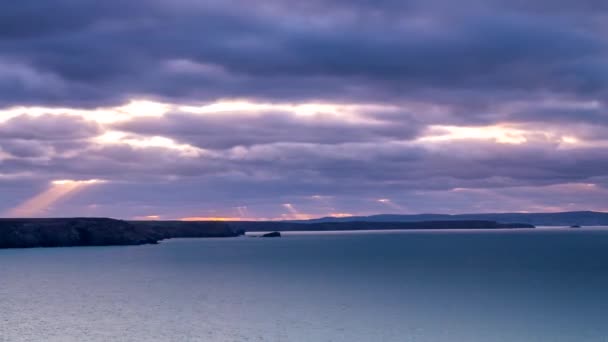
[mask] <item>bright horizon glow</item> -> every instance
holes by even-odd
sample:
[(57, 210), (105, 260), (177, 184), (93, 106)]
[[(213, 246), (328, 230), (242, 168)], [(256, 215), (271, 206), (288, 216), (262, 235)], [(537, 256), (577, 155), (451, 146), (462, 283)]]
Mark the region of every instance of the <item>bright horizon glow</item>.
[(160, 215), (147, 215), (145, 216), (136, 216), (132, 218), (133, 220), (154, 221), (162, 219)]
[(345, 218), (354, 216), (353, 214), (349, 213), (333, 213), (329, 214), (329, 217), (338, 218)]
[(281, 205), (290, 213), (288, 214), (284, 214), (281, 216), (285, 219), (293, 219), (297, 220), (308, 219), (313, 218), (313, 216), (308, 214), (301, 213), (300, 211), (296, 209), (294, 205), (290, 203), (285, 203)]
[(253, 219), (237, 217), (184, 217), (177, 220), (182, 221), (192, 222), (201, 221), (222, 221), (220, 222), (227, 221), (255, 221), (260, 219)]

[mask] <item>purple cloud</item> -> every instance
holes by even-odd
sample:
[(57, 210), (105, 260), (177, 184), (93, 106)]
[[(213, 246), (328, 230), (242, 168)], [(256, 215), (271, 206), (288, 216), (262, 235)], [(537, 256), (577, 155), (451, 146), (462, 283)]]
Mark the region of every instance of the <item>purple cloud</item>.
[[(5, 4), (0, 12), (0, 150), (0, 214), (43, 191), (54, 179), (106, 180), (46, 209), (49, 215), (86, 215), (128, 217), (155, 215), (166, 217), (247, 215), (270, 218), (286, 214), (285, 202), (302, 213), (321, 216), (333, 213), (363, 214), (399, 210), (410, 212), (461, 212), (514, 210), (601, 209), (599, 198), (607, 192), (608, 139), (603, 136), (608, 124), (608, 41), (606, 37), (608, 9), (604, 1), (464, 1), (457, 4), (445, 1), (240, 1), (145, 0), (141, 1), (48, 0), (43, 3), (28, 0)], [(169, 109), (155, 114), (150, 107), (132, 111), (120, 106), (141, 99), (166, 103)], [(218, 110), (209, 104), (230, 104), (236, 100), (251, 104), (240, 109)], [(207, 108), (207, 112), (188, 111), (183, 107)], [(314, 109), (299, 114), (299, 105)]]

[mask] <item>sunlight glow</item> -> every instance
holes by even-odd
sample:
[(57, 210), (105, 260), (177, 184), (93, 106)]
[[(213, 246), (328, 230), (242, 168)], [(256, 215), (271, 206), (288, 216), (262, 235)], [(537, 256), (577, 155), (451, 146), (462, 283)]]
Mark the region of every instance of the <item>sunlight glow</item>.
[(520, 126), (508, 125), (501, 125), (472, 127), (454, 126), (432, 125), (428, 129), (426, 134), (415, 141), (419, 143), (431, 143), (448, 142), (460, 140), (482, 140), (491, 141), (500, 144), (520, 145), (527, 143), (531, 144), (538, 142), (555, 144), (561, 149), (568, 149), (588, 147), (608, 147), (608, 140), (587, 140), (571, 135), (571, 133), (566, 134), (558, 128), (544, 128), (532, 127), (520, 128)]
[(404, 209), (403, 207), (398, 204), (394, 203), (391, 199), (385, 198), (381, 198), (376, 200), (376, 202), (377, 202), (387, 206), (388, 207), (401, 211)]
[(417, 140), (424, 142), (429, 142), (446, 141), (468, 139), (493, 140), (498, 143), (509, 144), (521, 144), (527, 142), (526, 131), (514, 128), (499, 125), (495, 126), (473, 127), (447, 126), (439, 125), (432, 125), (429, 130), (430, 134)]
[(353, 214), (349, 213), (331, 213), (327, 216), (337, 218), (343, 218), (355, 216)]
[(141, 221), (154, 221), (161, 220), (162, 216), (160, 215), (145, 215), (143, 216), (136, 216), (132, 217), (132, 220)]
[(254, 220), (256, 219), (246, 219), (238, 217), (184, 217), (186, 218), (181, 218), (178, 220), (183, 221), (234, 221), (243, 221), (241, 220), (247, 221)]
[(183, 112), (199, 114), (224, 114), (222, 115), (249, 113), (254, 114), (258, 114), (266, 112), (281, 112), (292, 113), (299, 116), (315, 117), (316, 115), (333, 116), (352, 122), (367, 122), (372, 123), (375, 121), (360, 115), (362, 112), (373, 111), (396, 111), (400, 108), (394, 106), (371, 104), (343, 104), (321, 103), (303, 103), (299, 104), (279, 103), (267, 103), (253, 102), (241, 100), (228, 101), (224, 100), (202, 106), (181, 106), (177, 108)]
[(128, 120), (138, 117), (159, 117), (170, 111), (174, 107), (170, 104), (141, 100), (133, 100), (125, 105), (116, 107), (103, 107), (91, 109), (81, 109), (57, 107), (23, 106), (18, 106), (0, 109), (0, 123), (21, 115), (25, 114), (36, 117), (48, 114), (55, 115), (68, 115), (77, 116), (100, 123), (111, 123)]
[(325, 201), (326, 200), (333, 198), (333, 196), (321, 195), (314, 195), (309, 197), (311, 198), (309, 199)]
[(243, 113), (262, 114), (266, 112), (281, 112), (292, 113), (296, 115), (313, 117), (319, 114), (334, 116), (351, 121), (374, 121), (359, 114), (363, 112), (378, 111), (389, 111), (398, 112), (400, 108), (396, 106), (373, 104), (308, 103), (295, 104), (291, 103), (272, 103), (254, 102), (242, 100), (224, 100), (205, 105), (181, 105), (173, 103), (165, 103), (138, 99), (134, 99), (122, 106), (110, 107), (102, 107), (90, 109), (60, 107), (18, 106), (4, 108), (0, 108), (0, 123), (24, 114), (36, 117), (47, 114), (54, 115), (66, 115), (79, 116), (85, 119), (95, 121), (101, 124), (109, 124), (133, 119), (139, 117), (161, 117), (173, 110), (177, 110), (188, 113), (201, 114), (220, 114), (225, 115), (233, 113)]
[(27, 200), (9, 211), (6, 216), (17, 217), (34, 217), (46, 213), (53, 205), (61, 200), (65, 200), (90, 185), (95, 184), (104, 183), (104, 180), (94, 179), (89, 180), (56, 180), (51, 182), (49, 188), (41, 193)]
[(240, 218), (241, 217), (246, 217), (250, 216), (249, 214), (248, 207), (246, 206), (238, 206), (234, 208), (237, 212)]
[(580, 143), (580, 140), (574, 137), (565, 136), (567, 137), (562, 137), (562, 142), (566, 144), (576, 144)]
[(161, 136), (142, 137), (131, 135), (117, 131), (108, 131), (102, 135), (94, 138), (94, 142), (104, 145), (109, 144), (125, 144), (137, 148), (165, 148), (179, 151), (185, 156), (197, 157), (202, 154), (203, 150), (191, 145), (185, 144), (180, 144), (169, 138)]
[(282, 217), (283, 219), (296, 220), (303, 220), (310, 219), (314, 217), (313, 215), (305, 214), (300, 212), (295, 208), (293, 204), (289, 203), (282, 204), (282, 206), (290, 213), (288, 214), (283, 214)]

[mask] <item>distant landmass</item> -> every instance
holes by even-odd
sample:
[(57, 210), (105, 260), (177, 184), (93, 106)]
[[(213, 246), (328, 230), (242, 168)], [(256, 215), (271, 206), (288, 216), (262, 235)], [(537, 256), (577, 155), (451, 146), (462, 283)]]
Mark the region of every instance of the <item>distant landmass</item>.
[(541, 213), (500, 213), (478, 214), (461, 214), (457, 215), (439, 214), (393, 215), (389, 214), (366, 216), (358, 216), (335, 218), (337, 217), (327, 217), (309, 220), (289, 221), (293, 222), (309, 224), (332, 222), (353, 222), (357, 221), (368, 222), (410, 222), (433, 221), (483, 220), (501, 222), (513, 222), (524, 223), (539, 226), (608, 226), (608, 213), (603, 212), (583, 211), (575, 211), (573, 212)]
[(306, 223), (284, 222), (223, 222), (201, 221), (196, 222), (174, 221), (127, 221), (105, 218), (46, 218), (42, 219), (0, 219), (0, 248), (61, 247), (155, 244), (164, 239), (175, 238), (191, 238), (236, 237), (248, 231), (271, 231), (275, 232), (286, 231), (372, 230), (397, 229), (490, 229), (513, 228), (534, 228), (534, 225), (517, 223), (500, 223), (493, 221), (483, 221), (477, 220), (406, 222), (328, 222)]
[(51, 247), (154, 244), (164, 239), (175, 238), (230, 237), (240, 236), (246, 232), (317, 231), (424, 229), (490, 229), (513, 228), (532, 228), (536, 226), (566, 226), (570, 227), (591, 226), (608, 226), (608, 212), (577, 211), (575, 212), (543, 213), (500, 213), (451, 215), (441, 214), (393, 215), (356, 216), (339, 218), (331, 217), (299, 221), (252, 221), (246, 222), (238, 221), (226, 222), (204, 221), (196, 222), (174, 221), (128, 221), (105, 218), (80, 218), (0, 219), (0, 248)]
[(399, 222), (393, 221), (357, 221), (335, 222), (288, 222), (284, 221), (280, 222), (275, 221), (265, 222), (255, 221), (243, 222), (241, 221), (229, 222), (229, 225), (238, 231), (256, 232), (265, 231), (336, 231), (359, 230), (403, 230), (426, 229), (505, 229), (528, 228), (534, 228), (534, 225), (518, 223), (499, 223), (495, 221), (479, 220), (445, 220), (441, 221), (436, 221)]

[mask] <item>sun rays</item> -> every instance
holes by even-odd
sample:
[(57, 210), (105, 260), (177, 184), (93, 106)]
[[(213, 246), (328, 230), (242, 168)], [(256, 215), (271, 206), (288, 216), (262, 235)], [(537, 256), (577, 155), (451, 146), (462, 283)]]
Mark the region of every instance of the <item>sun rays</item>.
[(50, 183), (50, 187), (46, 190), (25, 201), (7, 212), (7, 216), (16, 217), (35, 217), (44, 214), (46, 215), (51, 207), (60, 201), (64, 201), (73, 196), (80, 191), (92, 185), (97, 184), (104, 183), (104, 180), (94, 179), (89, 180), (55, 180)]

